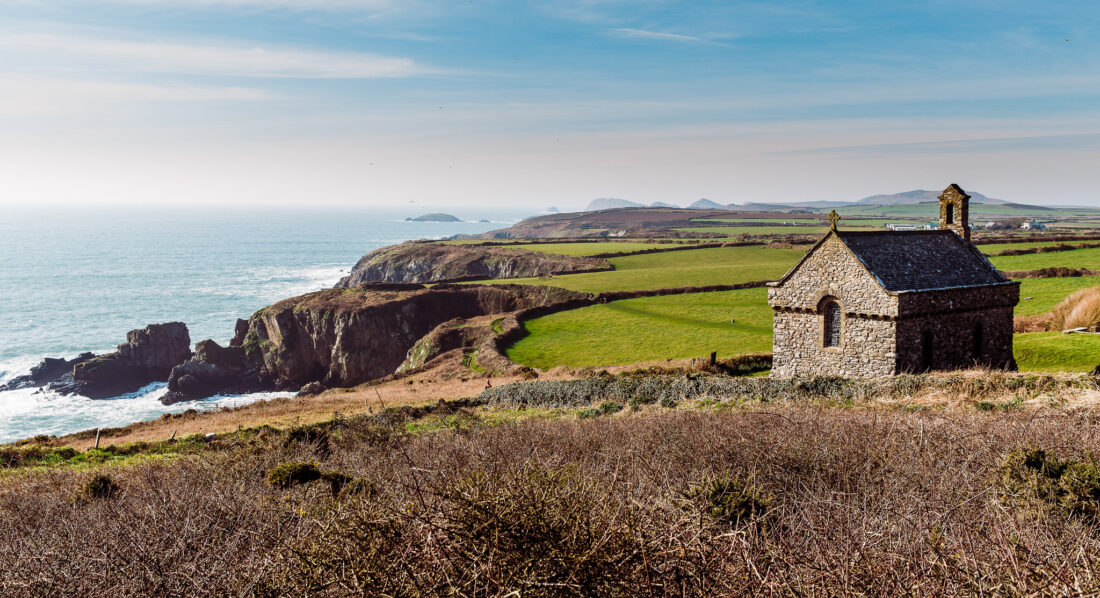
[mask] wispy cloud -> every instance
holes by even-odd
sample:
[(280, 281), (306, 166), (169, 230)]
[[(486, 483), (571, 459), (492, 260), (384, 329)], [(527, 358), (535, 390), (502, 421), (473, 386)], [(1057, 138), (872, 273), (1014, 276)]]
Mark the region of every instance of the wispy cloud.
[(934, 154), (1017, 151), (1044, 150), (1100, 150), (1100, 133), (1083, 133), (1079, 134), (1045, 135), (1021, 137), (957, 139), (930, 141), (824, 147), (773, 152), (772, 155), (852, 155), (856, 156)]
[(136, 104), (147, 105), (152, 102), (161, 103), (181, 103), (266, 100), (276, 97), (266, 91), (247, 87), (136, 83), (70, 79), (31, 76), (33, 77), (0, 77), (0, 115), (4, 118), (18, 118), (43, 116), (55, 118), (68, 115), (90, 114), (102, 115), (109, 112), (128, 111)]
[(608, 30), (613, 34), (620, 37), (647, 39), (666, 41), (712, 45), (726, 46), (727, 45), (710, 39), (696, 36), (664, 32), (652, 31), (630, 28), (613, 28)]
[(327, 51), (285, 47), (230, 45), (199, 42), (178, 43), (139, 41), (121, 41), (61, 34), (41, 34), (0, 33), (0, 46), (9, 57), (6, 65), (10, 68), (31, 68), (35, 69), (126, 72), (216, 76), (316, 79), (357, 79), (407, 77), (438, 72), (411, 59), (366, 53)]
[(67, 5), (78, 4), (108, 4), (151, 7), (163, 6), (195, 8), (223, 7), (228, 8), (273, 9), (285, 9), (307, 11), (330, 10), (347, 10), (381, 12), (394, 11), (415, 0), (404, 0), (397, 2), (393, 0), (66, 0), (63, 4)]

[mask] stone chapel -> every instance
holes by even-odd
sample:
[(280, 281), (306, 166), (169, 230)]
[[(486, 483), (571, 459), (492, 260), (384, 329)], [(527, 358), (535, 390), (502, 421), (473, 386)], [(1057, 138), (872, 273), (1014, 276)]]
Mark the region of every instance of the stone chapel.
[(968, 219), (969, 195), (953, 183), (939, 197), (939, 226), (937, 230), (903, 231), (841, 231), (835, 211), (830, 215), (831, 229), (779, 280), (768, 284), (768, 299), (774, 313), (772, 377), (823, 375), (867, 377), (980, 366), (1015, 370), (1013, 354), (1013, 309), (1019, 299), (1019, 283), (1004, 277), (970, 241)]

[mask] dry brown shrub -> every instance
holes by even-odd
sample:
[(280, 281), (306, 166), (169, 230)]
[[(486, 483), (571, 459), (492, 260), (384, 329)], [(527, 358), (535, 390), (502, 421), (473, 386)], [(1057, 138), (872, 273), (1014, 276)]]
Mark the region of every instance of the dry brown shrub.
[[(774, 403), (755, 407), (661, 410), (587, 420), (559, 419), (377, 439), (340, 437), (324, 451), (306, 442), (192, 455), (167, 463), (141, 462), (109, 470), (123, 491), (114, 499), (74, 504), (70, 498), (89, 473), (67, 469), (14, 471), (0, 479), (0, 596), (101, 595), (226, 595), (581, 596), (892, 595), (1094, 595), (1100, 588), (1100, 531), (1066, 495), (1090, 497), (1097, 475), (1059, 476), (1059, 508), (1024, 508), (998, 490), (1004, 462), (1023, 447), (1046, 450), (1061, 463), (1084, 463), (1100, 451), (1100, 421), (1095, 410), (1018, 410), (993, 413), (844, 408)], [(278, 491), (266, 483), (269, 470), (292, 460), (372, 480), (375, 492), (336, 497), (319, 482)], [(726, 498), (768, 497), (750, 508)], [(685, 509), (684, 490), (693, 488), (698, 502)], [(725, 480), (751, 480), (751, 493)]]
[(1081, 327), (1095, 326), (1100, 323), (1100, 285), (1076, 291), (1054, 307), (1051, 312), (1051, 330), (1066, 330)]

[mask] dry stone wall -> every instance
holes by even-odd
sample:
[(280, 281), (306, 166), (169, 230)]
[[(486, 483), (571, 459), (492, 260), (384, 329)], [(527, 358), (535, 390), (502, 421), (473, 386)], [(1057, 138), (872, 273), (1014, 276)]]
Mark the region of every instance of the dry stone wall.
[(822, 299), (828, 295), (837, 299), (845, 312), (879, 315), (897, 315), (897, 298), (887, 293), (836, 235), (830, 235), (791, 275), (782, 285), (769, 288), (769, 304), (775, 307), (817, 310)]
[(823, 347), (823, 316), (816, 313), (785, 311), (777, 311), (774, 318), (773, 361), (771, 377), (809, 376), (826, 374), (857, 378), (895, 374), (896, 337), (894, 333), (895, 324), (889, 320), (860, 317), (846, 313), (842, 322), (842, 341), (840, 347)]
[[(1013, 307), (998, 308), (937, 314), (904, 319), (897, 322), (898, 373), (962, 368), (979, 366), (1009, 369), (1015, 369), (1012, 344), (1013, 336)], [(926, 340), (931, 342), (930, 347), (925, 347)]]

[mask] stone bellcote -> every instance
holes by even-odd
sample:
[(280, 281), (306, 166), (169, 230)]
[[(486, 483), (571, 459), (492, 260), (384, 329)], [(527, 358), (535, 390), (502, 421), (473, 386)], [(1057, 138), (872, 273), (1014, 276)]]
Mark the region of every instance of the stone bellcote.
[(956, 184), (950, 184), (938, 198), (940, 215), (939, 230), (952, 230), (965, 240), (970, 241), (970, 228), (968, 222), (969, 201), (970, 197), (963, 189)]

